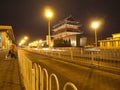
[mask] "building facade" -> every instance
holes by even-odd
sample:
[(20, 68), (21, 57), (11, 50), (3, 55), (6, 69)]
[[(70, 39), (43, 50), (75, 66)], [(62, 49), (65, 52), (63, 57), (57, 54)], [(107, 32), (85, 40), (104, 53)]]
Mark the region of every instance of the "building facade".
[(68, 17), (63, 20), (59, 22), (55, 25), (53, 27), (53, 41), (58, 39), (62, 39), (66, 41), (69, 41), (72, 47), (73, 46), (82, 46), (82, 42), (84, 44), (85, 43), (83, 39), (82, 41), (82, 38), (79, 36), (84, 33), (80, 30), (80, 25), (81, 27), (80, 23), (72, 19), (74, 18), (71, 16), (70, 16)]
[(105, 40), (99, 40), (100, 44), (100, 47), (103, 48), (120, 48), (120, 33), (116, 33), (111, 35), (113, 36), (109, 38), (108, 38)]
[(13, 33), (12, 26), (10, 26), (0, 25), (0, 48), (3, 49), (9, 49), (11, 44), (13, 44), (15, 42), (15, 38)]

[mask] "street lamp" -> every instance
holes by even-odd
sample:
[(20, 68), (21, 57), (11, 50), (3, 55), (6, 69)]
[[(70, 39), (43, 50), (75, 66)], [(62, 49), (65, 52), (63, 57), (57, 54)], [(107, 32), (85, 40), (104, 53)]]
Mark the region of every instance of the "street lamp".
[(28, 37), (26, 36), (22, 39), (24, 40), (21, 40), (20, 44), (19, 42), (19, 46), (20, 46), (26, 43), (28, 39)]
[(28, 37), (26, 36), (23, 38), (26, 40), (28, 40)]
[(93, 27), (95, 31), (95, 45), (97, 48), (97, 31), (96, 31), (100, 24), (98, 21), (96, 21), (92, 23), (91, 25), (92, 29)]
[(50, 9), (46, 9), (46, 10), (45, 14), (48, 19), (48, 45), (50, 49), (51, 40), (50, 29), (50, 21), (53, 15), (53, 13)]

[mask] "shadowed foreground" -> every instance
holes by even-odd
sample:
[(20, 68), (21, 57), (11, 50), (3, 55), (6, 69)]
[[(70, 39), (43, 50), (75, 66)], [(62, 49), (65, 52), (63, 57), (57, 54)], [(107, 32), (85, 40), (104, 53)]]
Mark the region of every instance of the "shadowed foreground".
[(18, 64), (18, 60), (16, 59), (5, 59), (5, 56), (3, 52), (1, 56), (0, 54), (0, 90), (24, 90), (24, 88), (22, 88), (22, 86), (20, 78), (19, 69)]

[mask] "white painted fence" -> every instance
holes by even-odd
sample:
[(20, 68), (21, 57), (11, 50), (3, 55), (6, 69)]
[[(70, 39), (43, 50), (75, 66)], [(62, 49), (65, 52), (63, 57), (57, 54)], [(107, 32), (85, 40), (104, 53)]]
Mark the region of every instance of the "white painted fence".
[[(53, 77), (56, 83), (56, 89), (54, 90), (60, 90), (59, 83), (60, 83), (58, 77), (57, 78), (56, 74), (52, 73), (53, 74), (48, 75), (48, 73), (47, 69), (43, 68), (39, 65), (35, 64), (37, 63), (32, 63), (32, 61), (28, 58), (19, 50), (18, 49), (18, 54), (19, 62), (20, 70), (23, 82), (26, 89), (27, 90), (52, 90), (51, 88), (53, 87), (52, 83), (52, 79)], [(78, 90), (76, 86), (71, 82), (66, 82), (66, 83), (63, 88), (63, 90), (68, 90), (67, 87), (70, 86), (72, 87), (72, 90)]]
[(58, 48), (49, 50), (39, 49), (27, 49), (30, 51), (35, 52), (40, 54), (49, 56), (57, 58), (60, 58), (70, 62), (73, 62), (78, 64), (91, 65), (99, 66), (109, 68), (120, 69), (120, 48), (116, 49), (101, 49), (99, 52), (99, 49), (95, 51), (94, 49), (90, 50), (89, 49), (87, 50), (86, 48), (86, 50), (82, 48)]

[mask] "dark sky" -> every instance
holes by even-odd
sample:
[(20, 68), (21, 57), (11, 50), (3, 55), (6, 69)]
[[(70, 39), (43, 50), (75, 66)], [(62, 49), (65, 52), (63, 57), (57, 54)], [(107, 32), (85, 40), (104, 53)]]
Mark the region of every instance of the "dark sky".
[(92, 28), (90, 28), (90, 25), (91, 21), (97, 19), (102, 21), (103, 23), (100, 28), (99, 28), (97, 33), (99, 38), (104, 38), (110, 36), (111, 36), (112, 33), (116, 33), (120, 32), (120, 4), (119, 0), (0, 0), (0, 25), (12, 25), (13, 27), (14, 32), (16, 40), (18, 41), (24, 37), (25, 35), (29, 36), (30, 40), (36, 40), (41, 38), (44, 39), (47, 34), (47, 19), (44, 15), (44, 10), (46, 6), (48, 6), (52, 8), (54, 12), (54, 17), (53, 17), (51, 22), (51, 26), (56, 24), (59, 21), (71, 15), (78, 21), (82, 24), (82, 30), (84, 30), (86, 35), (90, 36), (94, 36), (94, 32)]

